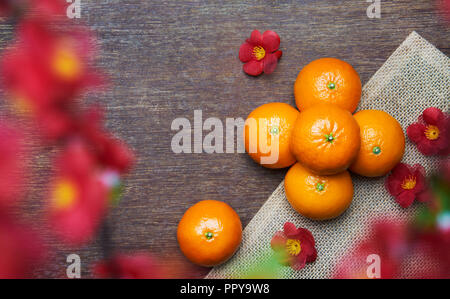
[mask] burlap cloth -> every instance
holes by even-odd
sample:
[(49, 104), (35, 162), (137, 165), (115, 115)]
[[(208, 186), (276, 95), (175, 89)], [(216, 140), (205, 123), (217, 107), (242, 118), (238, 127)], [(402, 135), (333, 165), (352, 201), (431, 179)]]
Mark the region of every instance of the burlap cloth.
[[(277, 188), (244, 230), (242, 245), (233, 258), (223, 265), (213, 268), (206, 278), (237, 278), (250, 269), (261, 259), (269, 258), (272, 253), (270, 249), (270, 241), (276, 231), (282, 230), (284, 223), (288, 221), (310, 230), (316, 239), (318, 254), (317, 260), (300, 271), (296, 271), (284, 266), (277, 277), (284, 278), (330, 278), (336, 265), (366, 232), (371, 221), (375, 218), (388, 216), (403, 219), (412, 213), (419, 204), (417, 203), (408, 209), (402, 209), (386, 191), (384, 185), (385, 177), (371, 179), (352, 175), (355, 191), (353, 203), (346, 213), (334, 220), (322, 222), (309, 220), (296, 213), (289, 204), (285, 196), (283, 181)], [(414, 122), (426, 107), (434, 106), (448, 112), (450, 95), (450, 59), (414, 31), (389, 58), (364, 87), (359, 110), (368, 109), (380, 109), (386, 111), (399, 121), (405, 132), (408, 125)], [(428, 172), (435, 170), (438, 164), (437, 158), (425, 157), (417, 151), (416, 147), (408, 140), (406, 144), (406, 153), (402, 161), (409, 164), (421, 163)], [(422, 264), (427, 261), (417, 261)]]

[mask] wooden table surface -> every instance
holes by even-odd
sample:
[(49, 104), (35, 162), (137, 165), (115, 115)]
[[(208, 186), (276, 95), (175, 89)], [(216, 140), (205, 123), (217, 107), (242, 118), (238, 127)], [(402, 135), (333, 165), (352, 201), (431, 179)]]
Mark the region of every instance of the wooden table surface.
[[(124, 195), (120, 205), (111, 212), (109, 220), (114, 248), (121, 251), (147, 250), (152, 252), (172, 268), (172, 277), (202, 277), (209, 269), (192, 266), (180, 253), (176, 240), (177, 223), (186, 209), (200, 200), (215, 199), (227, 202), (238, 212), (244, 226), (248, 223), (283, 178), (286, 170), (268, 170), (257, 165), (245, 154), (174, 154), (171, 149), (171, 140), (175, 132), (170, 129), (174, 118), (185, 117), (193, 121), (194, 110), (202, 110), (203, 118), (216, 117), (225, 122), (225, 118), (244, 118), (255, 108), (267, 102), (278, 101), (294, 105), (293, 84), (299, 70), (309, 62), (320, 57), (329, 56), (345, 60), (354, 66), (364, 85), (404, 39), (414, 30), (446, 54), (450, 54), (450, 29), (437, 13), (435, 0), (382, 0), (380, 19), (369, 19), (365, 11), (370, 4), (363, 0), (270, 0), (248, 1), (174, 0), (168, 1), (112, 0), (104, 1), (82, 0), (82, 22), (86, 22), (97, 32), (101, 47), (99, 63), (111, 76), (113, 87), (106, 93), (90, 96), (88, 101), (98, 101), (107, 107), (107, 127), (119, 137), (127, 141), (137, 153), (138, 160), (132, 172), (127, 176)], [(238, 56), (239, 47), (254, 29), (276, 31), (280, 36), (283, 55), (275, 73), (254, 78), (244, 74)], [(52, 255), (52, 267), (36, 272), (38, 277), (61, 277), (65, 274), (66, 257), (70, 252), (81, 255), (83, 277), (90, 277), (90, 263), (103, 255), (98, 241), (82, 249), (67, 249), (56, 241), (51, 241), (58, 251)], [(24, 215), (39, 210), (49, 165), (46, 155), (38, 156), (34, 169), (35, 179), (29, 182), (30, 190)], [(11, 37), (11, 25), (1, 25), (0, 30), (0, 44), (3, 49)]]

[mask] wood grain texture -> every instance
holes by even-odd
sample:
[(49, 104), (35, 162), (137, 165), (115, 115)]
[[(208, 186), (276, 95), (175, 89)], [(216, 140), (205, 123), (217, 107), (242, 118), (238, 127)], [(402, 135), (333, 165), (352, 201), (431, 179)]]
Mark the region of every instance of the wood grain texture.
[[(125, 192), (119, 207), (111, 211), (109, 219), (114, 249), (122, 251), (150, 250), (172, 266), (174, 277), (202, 277), (209, 269), (191, 266), (180, 254), (176, 240), (176, 229), (178, 221), (189, 206), (200, 200), (215, 199), (227, 202), (238, 212), (245, 226), (284, 177), (285, 170), (269, 170), (256, 165), (246, 154), (174, 154), (171, 150), (171, 121), (178, 117), (186, 117), (192, 121), (194, 109), (202, 109), (204, 118), (246, 117), (254, 108), (267, 102), (278, 101), (294, 105), (293, 84), (299, 70), (310, 61), (325, 56), (340, 58), (355, 66), (364, 85), (413, 29), (446, 54), (450, 54), (450, 29), (440, 18), (435, 7), (435, 1), (421, 0), (382, 1), (382, 19), (369, 19), (365, 13), (369, 4), (364, 0), (277, 0), (241, 1), (181, 0), (159, 1), (125, 0), (82, 0), (82, 22), (86, 22), (97, 32), (101, 47), (99, 63), (110, 75), (113, 85), (110, 91), (99, 95), (91, 95), (88, 100), (103, 103), (107, 108), (107, 127), (130, 144), (137, 153), (138, 162), (126, 180)], [(275, 73), (254, 78), (244, 75), (238, 56), (239, 47), (253, 29), (276, 31), (281, 36), (283, 56)], [(35, 273), (39, 277), (60, 277), (64, 275), (67, 253), (77, 253), (81, 255), (83, 277), (91, 277), (89, 264), (103, 255), (98, 241), (82, 249), (68, 249), (49, 236), (55, 251), (52, 255), (52, 265)], [(44, 153), (35, 159), (33, 179), (30, 183), (24, 214), (34, 215), (43, 209), (41, 203), (49, 170), (49, 159), (52, 154)], [(0, 45), (4, 49), (12, 35), (11, 25), (0, 25)]]

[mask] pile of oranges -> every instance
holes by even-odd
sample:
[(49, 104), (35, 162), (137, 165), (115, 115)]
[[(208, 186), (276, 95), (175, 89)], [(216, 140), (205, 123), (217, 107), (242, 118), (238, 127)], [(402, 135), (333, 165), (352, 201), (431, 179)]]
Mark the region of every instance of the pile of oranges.
[[(295, 82), (294, 92), (297, 109), (285, 103), (270, 103), (262, 105), (251, 112), (247, 119), (244, 133), (246, 150), (252, 159), (265, 167), (275, 169), (290, 167), (285, 179), (285, 190), (288, 201), (297, 212), (306, 217), (316, 220), (325, 220), (339, 217), (351, 204), (354, 192), (352, 180), (348, 169), (356, 174), (369, 177), (385, 176), (404, 156), (405, 138), (400, 124), (391, 116), (385, 112), (377, 110), (365, 110), (354, 113), (359, 103), (362, 90), (359, 76), (352, 66), (341, 60), (333, 58), (322, 58), (312, 62), (301, 70)], [(205, 266), (213, 266), (223, 263), (232, 256), (239, 246), (242, 236), (242, 227), (239, 217), (231, 207), (221, 201), (207, 200), (198, 203), (187, 210), (178, 226), (177, 236), (180, 247), (185, 256), (194, 263)]]
[(353, 196), (353, 185), (348, 169), (358, 175), (369, 177), (385, 176), (403, 157), (405, 145), (404, 133), (399, 123), (386, 112), (377, 110), (364, 110), (352, 115), (358, 106), (362, 91), (359, 75), (350, 64), (336, 58), (322, 58), (312, 62), (301, 70), (295, 82), (294, 89), (295, 100), (298, 110), (287, 104), (281, 103), (272, 103), (263, 105), (255, 109), (248, 117), (245, 130), (245, 147), (251, 158), (267, 168), (284, 168), (293, 165), (286, 174), (285, 183), (286, 196), (292, 207), (303, 216), (316, 220), (325, 220), (334, 218), (340, 215), (350, 206)]

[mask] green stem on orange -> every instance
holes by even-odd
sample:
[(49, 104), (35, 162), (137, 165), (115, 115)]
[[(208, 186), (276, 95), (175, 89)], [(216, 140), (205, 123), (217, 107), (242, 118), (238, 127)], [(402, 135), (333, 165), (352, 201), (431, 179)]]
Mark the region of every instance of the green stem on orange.
[(332, 143), (335, 139), (332, 133), (325, 135), (325, 137), (326, 141)]
[(377, 146), (373, 147), (373, 148), (372, 152), (376, 155), (377, 155), (381, 153), (381, 148)]
[(323, 183), (317, 183), (316, 186), (316, 190), (319, 191), (323, 191), (325, 187), (325, 184)]

